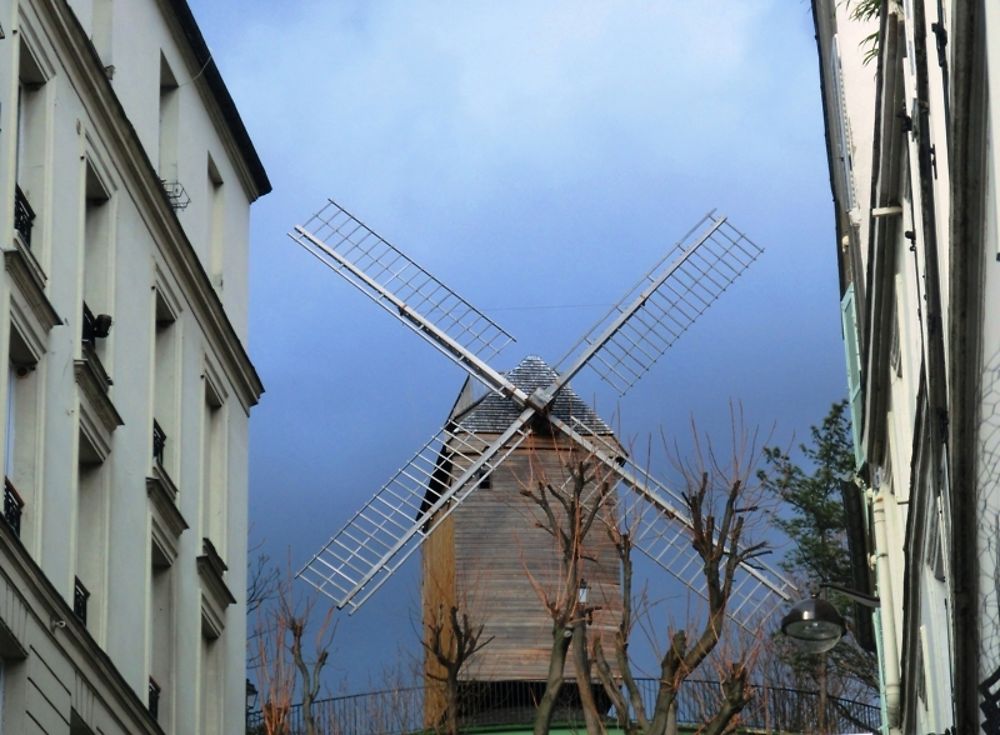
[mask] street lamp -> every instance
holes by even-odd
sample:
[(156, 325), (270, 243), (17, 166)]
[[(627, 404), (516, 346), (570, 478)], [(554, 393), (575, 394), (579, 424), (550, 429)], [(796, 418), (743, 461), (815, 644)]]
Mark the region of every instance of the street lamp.
[(589, 585), (585, 579), (581, 579), (578, 591), (578, 603), (585, 606), (588, 602), (589, 598)]
[[(782, 619), (781, 629), (784, 634), (796, 640), (804, 651), (814, 653), (823, 653), (832, 649), (846, 633), (846, 623), (835, 607), (829, 602), (817, 596), (797, 603)], [(875, 608), (879, 606), (879, 598), (830, 583), (822, 583), (819, 588), (834, 590), (867, 607)]]
[(846, 632), (846, 625), (843, 618), (832, 604), (818, 597), (814, 597), (797, 603), (782, 620), (781, 629), (784, 634), (796, 640), (805, 651), (812, 653), (822, 653), (830, 650), (839, 642)]

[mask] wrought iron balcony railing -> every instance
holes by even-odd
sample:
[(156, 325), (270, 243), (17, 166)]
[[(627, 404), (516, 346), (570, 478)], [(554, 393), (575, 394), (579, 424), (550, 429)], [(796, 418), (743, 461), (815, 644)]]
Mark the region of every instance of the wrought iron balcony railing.
[(24, 502), (9, 479), (5, 478), (3, 513), (4, 519), (8, 526), (14, 531), (15, 535), (20, 536), (21, 517), (23, 512)]
[(15, 186), (14, 229), (20, 236), (26, 246), (30, 249), (31, 245), (31, 235), (33, 223), (36, 216), (25, 195), (19, 186)]
[(149, 677), (148, 690), (148, 709), (150, 714), (154, 720), (158, 720), (158, 716), (161, 693), (161, 687), (153, 677)]
[(153, 457), (158, 466), (162, 466), (164, 462), (164, 455), (167, 436), (162, 428), (154, 418), (153, 424), (152, 441), (152, 449)]
[(77, 576), (74, 584), (73, 613), (85, 627), (87, 623), (87, 610), (90, 593)]
[(161, 179), (162, 185), (172, 208), (176, 211), (184, 210), (189, 205), (191, 200), (184, 187), (180, 182)]

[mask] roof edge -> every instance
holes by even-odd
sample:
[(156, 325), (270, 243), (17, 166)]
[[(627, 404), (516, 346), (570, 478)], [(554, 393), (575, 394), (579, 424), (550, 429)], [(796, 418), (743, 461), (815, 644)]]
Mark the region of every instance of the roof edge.
[(224, 81), (187, 0), (166, 0), (175, 14), (185, 38), (199, 65), (203, 70), (202, 75), (209, 89), (216, 100), (224, 118), (247, 165), (258, 192), (258, 198), (272, 192), (272, 187), (269, 178), (232, 97)]

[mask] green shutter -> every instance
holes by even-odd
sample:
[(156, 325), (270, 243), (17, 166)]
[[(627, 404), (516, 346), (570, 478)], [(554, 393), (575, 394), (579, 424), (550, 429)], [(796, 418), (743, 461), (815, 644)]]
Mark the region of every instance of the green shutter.
[(861, 360), (858, 337), (857, 318), (855, 307), (854, 288), (853, 284), (847, 288), (841, 302), (841, 312), (845, 351), (846, 368), (848, 383), (848, 396), (851, 414), (853, 441), (856, 467), (860, 467), (864, 462), (864, 452), (862, 444), (863, 398), (861, 379)]

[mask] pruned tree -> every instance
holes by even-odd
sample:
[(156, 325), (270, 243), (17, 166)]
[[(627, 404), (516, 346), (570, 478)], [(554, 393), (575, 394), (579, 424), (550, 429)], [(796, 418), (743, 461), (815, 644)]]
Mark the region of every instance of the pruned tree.
[(484, 623), (476, 624), (470, 620), (468, 611), (460, 611), (458, 605), (451, 605), (446, 612), (444, 605), (439, 605), (429, 620), (425, 621), (425, 636), (420, 640), (423, 646), (444, 673), (438, 673), (428, 670), (426, 676), (443, 684), (445, 691), (445, 708), (442, 718), (442, 724), (447, 735), (459, 735), (459, 674), (468, 659), (490, 643), (494, 637), (483, 638)]
[(590, 684), (591, 674), (586, 625), (587, 617), (595, 611), (580, 600), (579, 591), (583, 576), (583, 564), (586, 558), (584, 542), (612, 491), (613, 483), (604, 474), (599, 464), (587, 459), (571, 459), (566, 462), (567, 480), (557, 487), (543, 477), (533, 484), (522, 488), (519, 493), (534, 504), (540, 512), (535, 525), (553, 538), (559, 554), (560, 582), (557, 590), (546, 589), (528, 572), (531, 583), (552, 620), (552, 643), (545, 689), (537, 707), (533, 731), (535, 735), (543, 735), (549, 731), (558, 698), (563, 685), (567, 656), (572, 650), (572, 660), (588, 732), (592, 735), (605, 732)]
[[(628, 523), (639, 519), (619, 519), (611, 509), (605, 513), (606, 530), (618, 553), (623, 569), (623, 612), (611, 654), (603, 649), (600, 639), (594, 642), (594, 656), (602, 683), (615, 708), (621, 729), (629, 735), (660, 735), (676, 732), (675, 704), (684, 681), (715, 652), (721, 697), (719, 706), (698, 731), (711, 735), (729, 732), (752, 695), (748, 680), (759, 648), (759, 640), (735, 646), (738, 631), (729, 634), (732, 645), (716, 650), (732, 625), (727, 622), (728, 607), (738, 569), (743, 564), (749, 564), (769, 550), (766, 542), (755, 542), (749, 538), (748, 520), (758, 509), (756, 501), (757, 488), (750, 486), (757, 457), (756, 432), (747, 432), (734, 411), (732, 452), (726, 461), (721, 462), (708, 441), (703, 451), (701, 440), (693, 425), (694, 451), (691, 459), (683, 461), (675, 448), (673, 461), (685, 488), (682, 494), (691, 523), (690, 542), (700, 558), (705, 582), (706, 618), (699, 628), (670, 630), (668, 644), (660, 659), (656, 697), (651, 710), (647, 709), (635, 680), (628, 642), (638, 621), (633, 596), (633, 545)], [(641, 613), (648, 615), (649, 605), (641, 603)], [(611, 660), (618, 666), (618, 677), (613, 674)]]
[[(321, 735), (314, 717), (313, 708), (322, 684), (321, 675), (327, 662), (335, 631), (333, 606), (329, 607), (322, 616), (317, 616), (315, 597), (296, 597), (292, 585), (292, 576), (290, 572), (275, 583), (273, 605), (258, 605), (255, 635), (257, 642), (257, 680), (263, 699), (262, 716), (266, 735), (288, 735), (291, 710), (298, 699), (306, 735)], [(310, 643), (308, 631), (315, 630)]]

